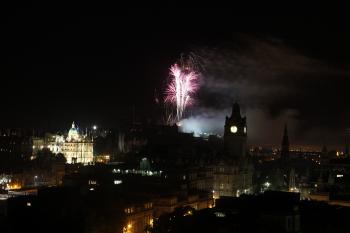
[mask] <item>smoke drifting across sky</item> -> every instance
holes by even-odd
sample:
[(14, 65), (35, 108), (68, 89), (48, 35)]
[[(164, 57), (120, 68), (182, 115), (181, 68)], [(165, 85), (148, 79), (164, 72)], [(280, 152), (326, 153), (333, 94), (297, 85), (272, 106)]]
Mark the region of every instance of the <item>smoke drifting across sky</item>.
[(295, 145), (343, 145), (350, 141), (350, 137), (347, 133), (350, 105), (347, 100), (348, 96), (347, 91), (350, 84), (349, 71), (347, 67), (332, 66), (330, 62), (313, 56), (307, 55), (303, 50), (291, 47), (282, 40), (267, 38), (260, 38), (242, 35), (234, 42), (214, 48), (201, 48), (196, 51), (204, 67), (202, 85), (197, 97), (197, 106), (192, 111), (192, 116), (183, 121), (185, 131), (197, 131), (217, 133), (222, 133), (225, 116), (230, 113), (232, 102), (237, 100), (241, 104), (242, 114), (247, 115), (249, 138), (249, 144), (258, 144), (279, 145), (282, 137), (284, 123), (288, 124), (291, 143)]

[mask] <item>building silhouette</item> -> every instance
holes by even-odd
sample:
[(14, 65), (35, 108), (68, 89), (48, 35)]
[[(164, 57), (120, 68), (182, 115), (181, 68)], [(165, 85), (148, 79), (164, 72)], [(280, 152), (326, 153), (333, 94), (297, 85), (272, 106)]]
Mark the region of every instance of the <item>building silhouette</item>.
[(223, 154), (220, 159), (218, 159), (214, 167), (214, 198), (225, 196), (240, 196), (241, 194), (250, 193), (252, 190), (252, 182), (253, 166), (247, 153), (247, 130), (246, 117), (241, 117), (240, 107), (238, 103), (234, 103), (232, 107), (232, 112), (230, 117), (226, 117), (224, 128), (224, 149)]
[(287, 124), (285, 124), (283, 136), (281, 147), (281, 157), (282, 161), (283, 161), (287, 162), (290, 158), (289, 147), (290, 143), (289, 145), (288, 131), (287, 128)]
[(230, 117), (226, 117), (225, 123), (224, 134), (224, 143), (225, 153), (229, 156), (237, 159), (246, 157), (247, 145), (247, 130), (246, 117), (242, 117), (240, 111), (240, 107), (237, 102), (232, 105), (232, 112)]

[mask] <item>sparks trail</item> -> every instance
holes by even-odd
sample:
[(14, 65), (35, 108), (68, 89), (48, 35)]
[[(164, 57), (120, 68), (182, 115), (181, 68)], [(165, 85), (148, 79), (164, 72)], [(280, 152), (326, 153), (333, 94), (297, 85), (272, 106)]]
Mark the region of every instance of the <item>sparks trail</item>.
[(181, 66), (175, 63), (170, 69), (170, 73), (171, 79), (167, 86), (165, 93), (166, 94), (165, 99), (165, 104), (170, 104), (176, 107), (176, 116), (170, 118), (176, 118), (169, 121), (175, 121), (175, 123), (180, 122), (183, 117), (187, 107), (192, 104), (194, 100), (193, 96), (198, 89), (198, 82), (199, 74), (189, 65), (182, 62)]

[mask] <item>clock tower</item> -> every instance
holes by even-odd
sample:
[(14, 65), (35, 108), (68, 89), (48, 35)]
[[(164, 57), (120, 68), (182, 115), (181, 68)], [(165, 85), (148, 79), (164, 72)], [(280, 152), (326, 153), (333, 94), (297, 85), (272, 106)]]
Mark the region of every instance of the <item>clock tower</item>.
[(247, 138), (247, 130), (246, 117), (242, 117), (240, 111), (240, 107), (237, 102), (233, 104), (231, 116), (226, 118), (225, 122), (224, 137), (224, 142), (225, 152), (229, 157), (238, 158), (236, 159), (244, 158), (246, 154)]
[(214, 185), (213, 189), (214, 197), (227, 196), (234, 196), (238, 197), (242, 194), (248, 194), (253, 192), (253, 184), (252, 180), (254, 167), (251, 161), (250, 156), (246, 156), (247, 150), (247, 130), (246, 117), (242, 117), (240, 111), (240, 106), (235, 102), (232, 107), (232, 112), (230, 117), (226, 117), (224, 132), (224, 156), (222, 156), (214, 167)]

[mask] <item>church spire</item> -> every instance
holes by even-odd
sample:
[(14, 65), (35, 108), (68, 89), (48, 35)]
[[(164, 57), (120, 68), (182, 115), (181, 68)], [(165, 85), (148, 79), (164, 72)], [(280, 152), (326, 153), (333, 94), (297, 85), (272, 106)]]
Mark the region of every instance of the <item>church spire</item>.
[(321, 153), (321, 162), (322, 164), (327, 163), (329, 158), (328, 155), (328, 150), (325, 144), (324, 143)]
[(289, 158), (289, 140), (288, 135), (287, 124), (285, 124), (284, 128), (284, 132), (282, 141), (281, 150), (281, 159), (284, 160), (288, 160)]

